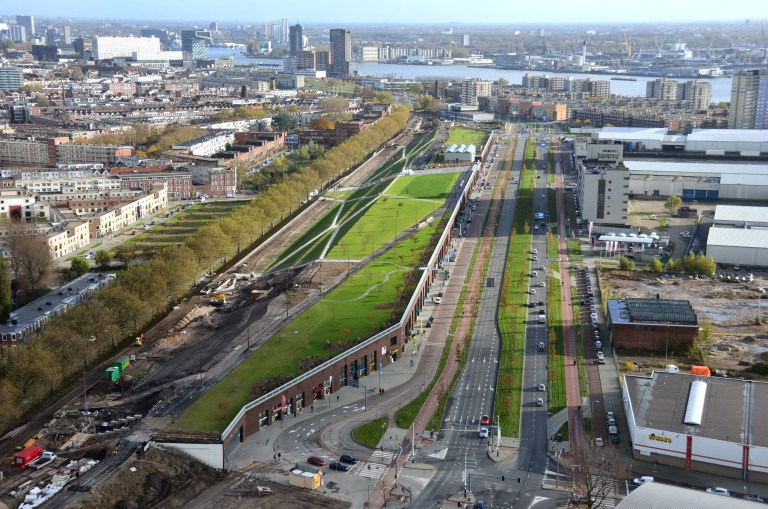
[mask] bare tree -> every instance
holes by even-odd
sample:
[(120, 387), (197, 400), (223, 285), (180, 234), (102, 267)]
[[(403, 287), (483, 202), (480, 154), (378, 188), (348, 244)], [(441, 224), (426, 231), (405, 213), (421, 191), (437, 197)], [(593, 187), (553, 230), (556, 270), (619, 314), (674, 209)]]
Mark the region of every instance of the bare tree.
[(615, 447), (597, 447), (582, 441), (580, 445), (572, 445), (570, 455), (573, 483), (573, 492), (574, 500), (581, 496), (581, 502), (591, 509), (602, 505), (603, 501), (610, 496), (617, 484), (618, 479), (627, 473), (626, 462)]
[(45, 235), (41, 233), (32, 225), (25, 224), (13, 221), (7, 225), (7, 244), (11, 254), (12, 263), (19, 286), (27, 292), (34, 293), (39, 290), (50, 271), (52, 261), (48, 242)]

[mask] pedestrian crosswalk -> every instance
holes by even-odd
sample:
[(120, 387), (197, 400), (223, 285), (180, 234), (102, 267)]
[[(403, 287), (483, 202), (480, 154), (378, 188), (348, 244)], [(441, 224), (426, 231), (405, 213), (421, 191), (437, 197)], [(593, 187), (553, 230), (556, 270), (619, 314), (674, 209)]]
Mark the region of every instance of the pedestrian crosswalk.
[(377, 480), (383, 478), (386, 474), (390, 464), (386, 464), (371, 462), (359, 462), (351, 468), (349, 472), (351, 474), (370, 479), (375, 479)]

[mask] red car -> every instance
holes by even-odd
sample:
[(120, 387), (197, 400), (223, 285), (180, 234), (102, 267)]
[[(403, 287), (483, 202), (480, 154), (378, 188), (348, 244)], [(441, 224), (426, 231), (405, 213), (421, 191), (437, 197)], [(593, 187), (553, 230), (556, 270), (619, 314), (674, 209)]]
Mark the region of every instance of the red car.
[(484, 415), (481, 417), (480, 424), (484, 426), (486, 425), (490, 425), (490, 420), (489, 416), (485, 415)]
[(316, 466), (320, 466), (321, 467), (326, 465), (326, 461), (321, 458), (316, 456), (310, 456), (307, 460), (308, 463)]

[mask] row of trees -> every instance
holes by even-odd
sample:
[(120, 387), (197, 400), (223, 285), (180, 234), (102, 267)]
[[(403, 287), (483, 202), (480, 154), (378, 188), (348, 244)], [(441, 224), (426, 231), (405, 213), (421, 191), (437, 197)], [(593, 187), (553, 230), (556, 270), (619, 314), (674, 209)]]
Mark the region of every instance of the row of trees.
[[(653, 258), (650, 268), (654, 273), (661, 273), (665, 272), (670, 273), (707, 276), (712, 277), (716, 271), (716, 264), (712, 256), (705, 256), (702, 252), (696, 255), (690, 253), (681, 259), (674, 259), (670, 258), (664, 265), (659, 258)], [(619, 259), (619, 268), (623, 270), (633, 270), (636, 264), (622, 255)]]
[(44, 330), (21, 347), (0, 349), (0, 429), (7, 429), (22, 410), (41, 400), (58, 387), (66, 377), (78, 373), (89, 365), (102, 352), (118, 345), (121, 339), (137, 335), (143, 326), (188, 294), (203, 269), (210, 270), (251, 244), (269, 228), (294, 211), (313, 190), (319, 189), (361, 162), (364, 158), (406, 126), (410, 111), (402, 105), (394, 113), (336, 147), (330, 149), (307, 166), (273, 186), (247, 206), (238, 208), (231, 214), (205, 226), (181, 245), (163, 249), (143, 264), (134, 265), (122, 272), (112, 284), (87, 301), (50, 320)]

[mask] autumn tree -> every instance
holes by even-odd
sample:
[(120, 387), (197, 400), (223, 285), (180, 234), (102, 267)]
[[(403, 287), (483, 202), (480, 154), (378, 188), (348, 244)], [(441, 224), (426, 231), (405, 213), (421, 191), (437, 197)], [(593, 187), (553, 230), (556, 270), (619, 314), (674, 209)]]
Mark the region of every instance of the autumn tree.
[(0, 429), (7, 429), (19, 415), (18, 405), (20, 397), (20, 392), (16, 386), (9, 380), (5, 379), (0, 379)]
[(12, 280), (9, 263), (4, 257), (0, 256), (0, 323), (5, 323), (8, 319), (13, 306), (12, 301), (11, 284)]
[(623, 476), (627, 469), (627, 464), (624, 458), (619, 452), (619, 448), (607, 447), (597, 447), (582, 440), (571, 445), (570, 456), (574, 495), (584, 495), (586, 499), (584, 503), (589, 509), (600, 507), (613, 491), (617, 479)]
[(111, 258), (109, 254), (106, 250), (100, 249), (95, 252), (94, 260), (97, 265), (103, 269), (108, 268), (110, 264)]
[(651, 265), (651, 270), (656, 273), (661, 273), (663, 270), (663, 266), (659, 258), (655, 256), (652, 260)]
[(310, 129), (325, 130), (331, 130), (335, 128), (335, 124), (330, 118), (326, 117), (316, 117), (310, 122), (309, 127)]
[(77, 256), (71, 259), (69, 271), (73, 277), (78, 277), (89, 271), (89, 266), (88, 261), (81, 257)]
[(52, 261), (50, 251), (46, 237), (33, 226), (16, 222), (12, 222), (7, 229), (7, 244), (11, 254), (12, 263), (15, 270), (16, 280), (19, 286), (27, 292), (35, 293), (41, 289), (45, 279), (49, 274)]
[(115, 257), (122, 263), (125, 268), (128, 268), (131, 262), (135, 257), (135, 250), (127, 246), (121, 245), (116, 248), (116, 252)]
[(682, 203), (682, 199), (679, 197), (674, 195), (670, 195), (667, 199), (664, 204), (664, 208), (668, 211), (671, 216), (674, 216), (678, 209)]

